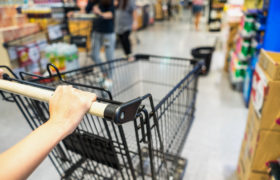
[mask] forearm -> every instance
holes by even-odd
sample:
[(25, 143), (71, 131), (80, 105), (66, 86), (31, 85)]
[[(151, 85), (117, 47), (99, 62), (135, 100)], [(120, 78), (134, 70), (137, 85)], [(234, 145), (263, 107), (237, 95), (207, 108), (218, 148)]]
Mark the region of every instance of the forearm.
[(133, 22), (137, 22), (137, 13), (136, 9), (134, 9), (133, 14)]
[(113, 17), (113, 13), (109, 11), (107, 12), (102, 12), (100, 15), (105, 19), (112, 19)]
[(52, 149), (64, 138), (65, 134), (62, 130), (51, 124), (47, 122), (35, 130), (21, 141), (5, 152), (0, 155), (0, 179), (26, 179), (36, 168), (45, 158)]
[(135, 31), (138, 29), (137, 20), (137, 12), (135, 8), (132, 15), (133, 17), (133, 19), (132, 30)]

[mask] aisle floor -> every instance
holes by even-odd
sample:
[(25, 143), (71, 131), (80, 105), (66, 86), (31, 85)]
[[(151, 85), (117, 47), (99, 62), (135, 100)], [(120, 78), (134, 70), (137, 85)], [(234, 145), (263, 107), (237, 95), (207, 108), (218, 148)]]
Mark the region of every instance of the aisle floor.
[[(208, 76), (201, 77), (199, 81), (196, 116), (182, 153), (183, 157), (188, 159), (188, 164), (185, 174), (184, 179), (195, 180), (223, 180), (234, 179), (234, 173), (236, 168), (242, 139), (246, 122), (247, 110), (244, 105), (241, 94), (232, 90), (229, 84), (227, 75), (222, 69), (224, 61), (223, 52), (216, 51), (212, 59), (212, 64), (211, 71)], [(177, 22), (159, 22), (145, 30), (138, 32), (137, 35), (141, 41), (135, 48), (135, 52), (148, 53), (160, 55), (184, 57), (190, 57), (190, 51), (193, 47), (200, 46), (209, 45), (213, 46), (221, 34), (211, 34), (205, 31), (196, 32), (192, 31), (189, 25), (181, 20)], [(14, 104), (5, 102), (1, 100), (0, 107), (1, 110), (0, 129), (0, 153), (17, 142), (25, 136), (31, 131), (28, 125)], [(31, 180), (39, 180), (60, 179), (54, 167), (47, 158), (39, 167), (29, 178)], [(116, 51), (117, 56), (121, 56), (121, 50)]]

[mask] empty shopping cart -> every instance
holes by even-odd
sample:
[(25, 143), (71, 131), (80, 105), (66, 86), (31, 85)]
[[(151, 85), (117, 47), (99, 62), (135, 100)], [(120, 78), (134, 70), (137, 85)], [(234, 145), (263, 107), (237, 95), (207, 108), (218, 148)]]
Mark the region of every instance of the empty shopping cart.
[[(57, 145), (50, 153), (49, 157), (62, 179), (182, 179), (187, 161), (179, 156), (194, 118), (198, 78), (203, 63), (195, 60), (179, 58), (139, 54), (135, 56), (135, 61), (130, 62), (125, 59), (118, 59), (108, 62), (61, 73), (50, 63), (47, 68), (48, 72), (47, 78), (22, 72), (18, 76), (11, 71), (0, 81), (1, 96), (8, 101), (15, 102), (33, 130), (49, 119), (48, 104), (41, 98), (35, 98), (30, 95), (21, 95), (17, 92), (12, 93), (1, 85), (2, 81), (9, 82), (53, 92), (56, 86), (63, 84), (70, 84), (76, 88), (96, 93), (98, 97), (97, 101), (105, 106), (101, 113), (86, 114), (76, 130)], [(111, 84), (106, 82), (111, 77)], [(6, 66), (0, 67), (9, 70)]]

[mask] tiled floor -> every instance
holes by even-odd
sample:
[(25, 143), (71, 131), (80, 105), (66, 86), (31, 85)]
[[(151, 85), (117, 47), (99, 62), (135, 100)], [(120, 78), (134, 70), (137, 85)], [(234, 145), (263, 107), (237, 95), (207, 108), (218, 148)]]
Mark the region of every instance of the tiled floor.
[[(227, 75), (222, 70), (224, 58), (222, 52), (217, 51), (213, 57), (211, 71), (208, 76), (200, 78), (199, 85), (199, 92), (197, 100), (197, 107), (196, 116), (194, 122), (182, 153), (182, 156), (188, 159), (188, 165), (185, 174), (184, 179), (197, 180), (215, 180), (234, 179), (234, 173), (238, 158), (239, 150), (246, 122), (247, 110), (244, 106), (241, 94), (233, 91), (231, 89), (227, 79)], [(189, 26), (183, 21), (178, 22), (157, 22), (154, 26), (139, 32), (137, 34), (141, 41), (139, 45), (135, 46), (135, 52), (147, 53), (160, 55), (184, 57), (190, 57), (190, 51), (192, 47), (207, 45), (214, 45), (219, 34), (211, 34), (204, 31), (196, 32), (190, 30)], [(1, 114), (0, 123), (0, 153), (24, 137), (31, 131), (28, 125), (14, 104), (0, 101), (0, 110)], [(60, 179), (54, 167), (47, 158), (34, 173), (28, 178), (34, 180), (41, 180)], [(115, 55), (121, 56), (122, 52), (118, 49)]]

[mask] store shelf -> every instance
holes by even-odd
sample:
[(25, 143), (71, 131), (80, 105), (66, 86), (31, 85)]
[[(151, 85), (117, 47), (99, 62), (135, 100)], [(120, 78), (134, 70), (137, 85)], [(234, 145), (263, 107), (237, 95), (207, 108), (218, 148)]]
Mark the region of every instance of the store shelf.
[(211, 18), (209, 19), (210, 23), (213, 22), (217, 21), (221, 21), (221, 18)]
[[(211, 0), (210, 0), (209, 7), (208, 24), (210, 27), (211, 25), (211, 23), (215, 22), (221, 22), (221, 20), (223, 18), (219, 16), (222, 16), (222, 12), (224, 8), (224, 3), (219, 1)], [(219, 25), (219, 29), (216, 25), (214, 28), (209, 28), (209, 32), (217, 32), (221, 31), (221, 25), (222, 27), (221, 23)]]
[(223, 11), (224, 8), (222, 7), (212, 7), (211, 11), (212, 10), (219, 11)]
[(37, 4), (34, 6), (43, 7), (48, 7), (53, 8), (60, 7), (64, 7), (64, 4), (60, 2), (61, 3), (43, 3)]
[(219, 29), (209, 29), (210, 32), (220, 32), (221, 30), (221, 28), (217, 28)]

